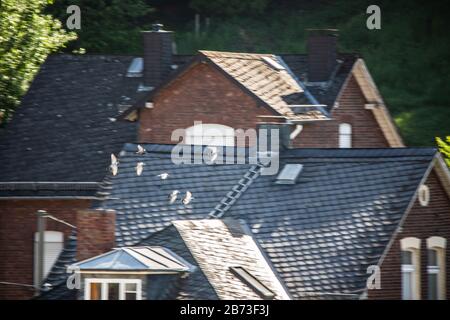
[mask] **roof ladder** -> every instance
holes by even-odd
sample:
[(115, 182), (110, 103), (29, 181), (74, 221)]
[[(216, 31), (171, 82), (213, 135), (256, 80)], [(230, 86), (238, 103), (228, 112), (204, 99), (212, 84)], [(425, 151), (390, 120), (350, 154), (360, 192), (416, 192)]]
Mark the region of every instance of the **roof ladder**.
[(258, 164), (259, 165), (253, 165), (238, 182), (226, 195), (220, 202), (209, 214), (209, 218), (221, 218), (229, 209), (240, 197), (260, 174), (261, 170), (263, 166)]

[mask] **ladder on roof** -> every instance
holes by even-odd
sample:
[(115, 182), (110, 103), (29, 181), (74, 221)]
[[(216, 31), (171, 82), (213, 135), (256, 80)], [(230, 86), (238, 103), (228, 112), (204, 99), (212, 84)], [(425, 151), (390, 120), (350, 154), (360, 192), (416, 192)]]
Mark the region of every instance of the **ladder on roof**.
[(260, 174), (263, 166), (259, 164), (257, 165), (253, 165), (238, 182), (226, 195), (220, 202), (209, 214), (209, 218), (221, 218), (240, 197)]

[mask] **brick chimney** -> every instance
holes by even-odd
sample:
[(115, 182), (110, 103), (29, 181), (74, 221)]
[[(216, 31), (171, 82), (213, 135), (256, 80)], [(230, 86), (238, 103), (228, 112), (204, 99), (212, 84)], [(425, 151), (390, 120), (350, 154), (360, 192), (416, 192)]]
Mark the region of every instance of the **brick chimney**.
[(337, 42), (338, 30), (334, 29), (307, 29), (307, 56), (308, 74), (307, 78), (308, 82), (319, 82), (328, 81), (330, 78), (337, 65)]
[(161, 83), (168, 75), (171, 69), (172, 61), (172, 36), (173, 32), (163, 30), (163, 25), (159, 24), (153, 24), (151, 31), (142, 31), (143, 38), (144, 56), (144, 85), (154, 87)]
[(111, 210), (99, 210), (88, 209), (77, 211), (76, 221), (77, 231), (77, 260), (79, 261), (110, 251), (115, 245), (115, 211)]

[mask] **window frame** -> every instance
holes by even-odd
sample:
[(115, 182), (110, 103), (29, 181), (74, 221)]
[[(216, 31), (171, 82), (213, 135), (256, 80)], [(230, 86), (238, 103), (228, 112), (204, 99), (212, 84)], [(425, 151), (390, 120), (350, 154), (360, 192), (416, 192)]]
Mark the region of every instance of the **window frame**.
[[(433, 274), (437, 274), (437, 300), (446, 300), (446, 265), (445, 260), (446, 242), (446, 238), (435, 236), (427, 238), (427, 250), (434, 250), (436, 253), (437, 265), (429, 265), (430, 262), (427, 259), (427, 275)], [(430, 283), (427, 283), (428, 299), (430, 299)], [(428, 279), (429, 282), (429, 276)]]
[(125, 300), (126, 293), (134, 293), (134, 291), (126, 291), (126, 284), (136, 284), (136, 300), (142, 300), (142, 279), (106, 278), (86, 278), (84, 281), (85, 288), (84, 289), (84, 300), (90, 300), (91, 286), (92, 283), (100, 283), (101, 287), (101, 295), (100, 300), (108, 300), (108, 285), (111, 283), (119, 283), (119, 300)]
[[(339, 126), (339, 142), (339, 148), (352, 148), (352, 133), (353, 135), (352, 125), (349, 123), (340, 123)], [(349, 139), (343, 139), (344, 137)]]
[(404, 276), (407, 272), (411, 274), (411, 291), (409, 300), (419, 300), (421, 296), (421, 288), (420, 265), (420, 246), (421, 240), (417, 238), (413, 237), (408, 237), (400, 240), (401, 250), (402, 252), (405, 251), (411, 252), (411, 260), (412, 264), (404, 264), (401, 261), (401, 286), (402, 300), (408, 300), (405, 298), (404, 285)]

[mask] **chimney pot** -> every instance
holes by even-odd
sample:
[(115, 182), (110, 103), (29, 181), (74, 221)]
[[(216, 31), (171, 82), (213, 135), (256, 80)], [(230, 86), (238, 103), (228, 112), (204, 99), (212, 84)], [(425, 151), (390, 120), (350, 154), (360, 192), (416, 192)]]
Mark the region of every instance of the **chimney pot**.
[(153, 25), (152, 23), (152, 31), (159, 31), (163, 30), (163, 24), (158, 23), (154, 23)]

